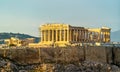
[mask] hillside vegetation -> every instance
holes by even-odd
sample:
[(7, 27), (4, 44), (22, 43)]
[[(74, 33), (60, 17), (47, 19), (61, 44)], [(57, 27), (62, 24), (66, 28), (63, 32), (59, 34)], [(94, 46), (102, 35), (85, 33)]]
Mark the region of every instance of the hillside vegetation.
[(4, 39), (8, 39), (12, 37), (16, 37), (20, 39), (31, 38), (35, 38), (35, 43), (39, 42), (40, 38), (38, 37), (31, 36), (26, 34), (14, 33), (0, 33), (0, 44), (3, 44), (4, 43)]

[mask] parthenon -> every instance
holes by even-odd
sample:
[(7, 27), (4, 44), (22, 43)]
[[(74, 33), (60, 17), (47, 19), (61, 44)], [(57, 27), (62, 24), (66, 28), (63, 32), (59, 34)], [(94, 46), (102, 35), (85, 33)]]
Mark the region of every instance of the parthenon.
[(42, 25), (39, 29), (40, 30), (41, 40), (39, 44), (42, 45), (47, 45), (49, 46), (54, 44), (58, 46), (62, 46), (74, 44), (87, 43), (106, 43), (110, 42), (110, 33), (111, 29), (107, 27), (97, 28), (91, 28), (77, 27), (66, 24), (53, 23), (50, 23)]

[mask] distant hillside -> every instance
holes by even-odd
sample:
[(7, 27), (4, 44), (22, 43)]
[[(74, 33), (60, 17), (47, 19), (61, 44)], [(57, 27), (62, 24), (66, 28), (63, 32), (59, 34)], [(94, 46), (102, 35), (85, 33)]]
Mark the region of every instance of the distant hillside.
[(0, 33), (0, 44), (4, 43), (4, 39), (8, 39), (12, 37), (16, 37), (20, 39), (31, 38), (35, 38), (35, 41), (36, 43), (39, 42), (40, 38), (32, 36), (26, 34), (14, 33)]
[(111, 41), (113, 41), (120, 42), (120, 30), (113, 32), (111, 32)]

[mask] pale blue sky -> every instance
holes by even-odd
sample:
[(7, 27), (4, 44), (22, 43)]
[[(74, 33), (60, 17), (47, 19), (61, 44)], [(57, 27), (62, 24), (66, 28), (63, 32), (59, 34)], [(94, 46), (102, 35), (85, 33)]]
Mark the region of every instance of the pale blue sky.
[(90, 27), (90, 28), (94, 27), (98, 27), (107, 26), (112, 28), (112, 31), (115, 31), (120, 29), (120, 0), (0, 0), (0, 32), (9, 32), (22, 33), (29, 34), (35, 36), (39, 36), (38, 28), (41, 24), (48, 23), (66, 23), (75, 26)]

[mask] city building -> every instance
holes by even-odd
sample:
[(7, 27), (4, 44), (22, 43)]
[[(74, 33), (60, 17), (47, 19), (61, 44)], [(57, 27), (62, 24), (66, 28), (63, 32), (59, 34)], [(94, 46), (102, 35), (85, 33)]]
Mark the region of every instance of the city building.
[(79, 27), (73, 26), (66, 24), (50, 23), (42, 25), (39, 29), (40, 30), (41, 40), (39, 44), (36, 45), (45, 46), (60, 46), (75, 45), (80, 45), (84, 44), (95, 45), (95, 44), (97, 45), (101, 45), (102, 43), (106, 43), (110, 42), (110, 33), (111, 29), (107, 27), (97, 28), (89, 28)]

